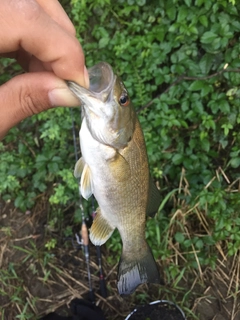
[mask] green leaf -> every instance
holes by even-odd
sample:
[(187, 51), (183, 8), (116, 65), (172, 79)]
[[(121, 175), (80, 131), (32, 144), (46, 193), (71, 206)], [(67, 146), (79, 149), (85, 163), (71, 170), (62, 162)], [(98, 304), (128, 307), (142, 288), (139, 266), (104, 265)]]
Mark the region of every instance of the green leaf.
[(210, 54), (211, 53), (206, 53), (201, 59), (199, 63), (199, 66), (201, 70), (204, 75), (207, 75), (211, 69), (212, 65), (213, 67), (214, 55)]
[(210, 148), (210, 143), (208, 139), (204, 138), (205, 139), (201, 140), (201, 145), (204, 151), (209, 152)]
[(189, 7), (191, 7), (192, 3), (192, 0), (184, 0), (185, 4)]
[(174, 236), (176, 242), (180, 243), (180, 244), (184, 242), (185, 238), (183, 233), (179, 232), (176, 232)]
[(177, 21), (179, 22), (184, 21), (185, 23), (185, 20), (188, 14), (188, 8), (184, 6), (181, 6), (178, 12), (178, 14)]
[(199, 17), (199, 20), (202, 25), (206, 27), (208, 27), (208, 20), (207, 16), (203, 15)]
[(175, 154), (172, 159), (172, 162), (176, 165), (177, 165), (181, 164), (183, 160), (183, 156), (180, 154)]
[[(230, 79), (233, 85), (236, 86), (240, 86), (240, 72), (234, 72), (236, 73), (232, 72), (234, 73), (230, 73)], [(239, 68), (239, 62), (238, 60), (238, 66), (237, 64), (236, 68)]]
[(201, 97), (203, 97), (207, 95), (208, 93), (212, 92), (213, 88), (212, 90), (212, 85), (209, 85), (205, 83), (201, 91)]
[(198, 239), (195, 244), (195, 245), (197, 249), (202, 249), (204, 246), (204, 242), (200, 239)]
[(211, 31), (208, 31), (204, 33), (201, 38), (201, 42), (205, 44), (210, 44), (215, 40), (216, 40), (217, 37), (218, 39), (218, 35), (215, 33)]
[(198, 29), (194, 26), (190, 26), (188, 29), (189, 33), (193, 34), (198, 35)]
[(233, 129), (233, 125), (229, 123), (226, 123), (224, 124), (220, 127), (224, 129), (224, 135), (227, 136), (228, 136), (230, 130)]
[(190, 85), (189, 90), (192, 91), (198, 91), (202, 89), (205, 83), (205, 81), (201, 80), (196, 80)]
[(101, 38), (99, 42), (99, 48), (101, 49), (106, 47), (109, 43), (110, 39), (107, 37), (103, 38)]
[(146, 0), (137, 0), (137, 4), (140, 6), (144, 6), (146, 4)]
[(235, 28), (233, 29), (239, 32), (240, 32), (240, 22), (237, 20), (233, 20), (235, 21), (231, 21), (231, 25)]
[(187, 101), (183, 101), (181, 104), (181, 109), (185, 112), (189, 110), (189, 102)]
[(171, 20), (175, 20), (177, 10), (176, 12), (176, 6), (171, 4), (167, 9), (166, 12), (168, 16), (170, 19)]
[(41, 154), (39, 154), (38, 156), (37, 154), (36, 161), (37, 162), (44, 162), (48, 161), (48, 159), (45, 155)]
[(202, 6), (202, 4), (206, 1), (204, 0), (196, 0), (195, 3), (196, 6)]
[(238, 158), (232, 158), (230, 161), (230, 165), (234, 168), (238, 168), (240, 165), (240, 157), (236, 157)]
[(228, 113), (230, 112), (230, 106), (227, 100), (221, 100), (217, 103), (219, 104), (219, 108), (222, 112), (227, 114)]

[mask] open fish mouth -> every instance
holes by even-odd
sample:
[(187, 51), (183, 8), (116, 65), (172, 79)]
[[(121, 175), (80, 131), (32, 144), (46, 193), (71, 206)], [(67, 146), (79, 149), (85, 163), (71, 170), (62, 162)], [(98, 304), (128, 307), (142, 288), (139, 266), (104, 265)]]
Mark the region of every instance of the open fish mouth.
[(90, 85), (89, 87), (89, 91), (97, 98), (104, 102), (106, 101), (108, 97), (111, 92), (115, 82), (115, 76), (111, 67), (108, 63), (102, 62), (100, 62), (92, 67), (88, 70), (89, 76)]
[(113, 72), (112, 68), (109, 64), (104, 62), (101, 62), (88, 69), (90, 85), (89, 84), (89, 89), (80, 86), (76, 83), (71, 81), (66, 81), (71, 91), (78, 97), (82, 104), (88, 105), (89, 99), (94, 99), (94, 101), (98, 100), (104, 103), (111, 97), (113, 90), (116, 78)]

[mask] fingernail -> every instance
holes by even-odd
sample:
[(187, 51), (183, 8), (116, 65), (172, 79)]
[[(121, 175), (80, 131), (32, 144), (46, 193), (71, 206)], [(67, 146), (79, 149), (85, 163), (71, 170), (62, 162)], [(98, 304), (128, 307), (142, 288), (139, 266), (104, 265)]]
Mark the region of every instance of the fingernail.
[(53, 106), (79, 106), (80, 104), (79, 100), (75, 97), (73, 93), (66, 87), (67, 88), (57, 88), (50, 91), (49, 92), (48, 94), (49, 98), (50, 101)]
[(89, 87), (89, 76), (86, 66), (84, 66), (84, 70), (83, 74), (80, 75), (82, 76), (76, 79), (71, 79), (81, 86), (85, 87), (87, 90)]

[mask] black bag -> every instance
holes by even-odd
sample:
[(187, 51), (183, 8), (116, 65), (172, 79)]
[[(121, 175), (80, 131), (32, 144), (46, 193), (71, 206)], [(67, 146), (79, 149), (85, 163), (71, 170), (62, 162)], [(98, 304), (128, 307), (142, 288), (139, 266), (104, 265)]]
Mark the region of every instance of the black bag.
[(60, 316), (55, 313), (51, 313), (45, 316), (38, 320), (106, 320), (102, 311), (100, 308), (91, 302), (86, 300), (80, 299), (75, 299), (71, 301), (70, 306), (72, 316)]

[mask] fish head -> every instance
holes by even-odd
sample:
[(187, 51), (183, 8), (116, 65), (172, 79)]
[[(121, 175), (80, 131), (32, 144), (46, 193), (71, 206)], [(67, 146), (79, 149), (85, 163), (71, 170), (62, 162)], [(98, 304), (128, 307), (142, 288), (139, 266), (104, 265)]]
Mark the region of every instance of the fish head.
[(90, 84), (89, 89), (84, 88), (73, 82), (68, 81), (68, 86), (81, 102), (83, 118), (85, 116), (88, 128), (93, 138), (101, 143), (112, 147), (116, 149), (120, 149), (126, 147), (132, 136), (135, 128), (136, 115), (127, 91), (123, 83), (119, 77), (115, 75), (110, 65), (104, 62), (100, 62), (88, 70), (89, 74)]

